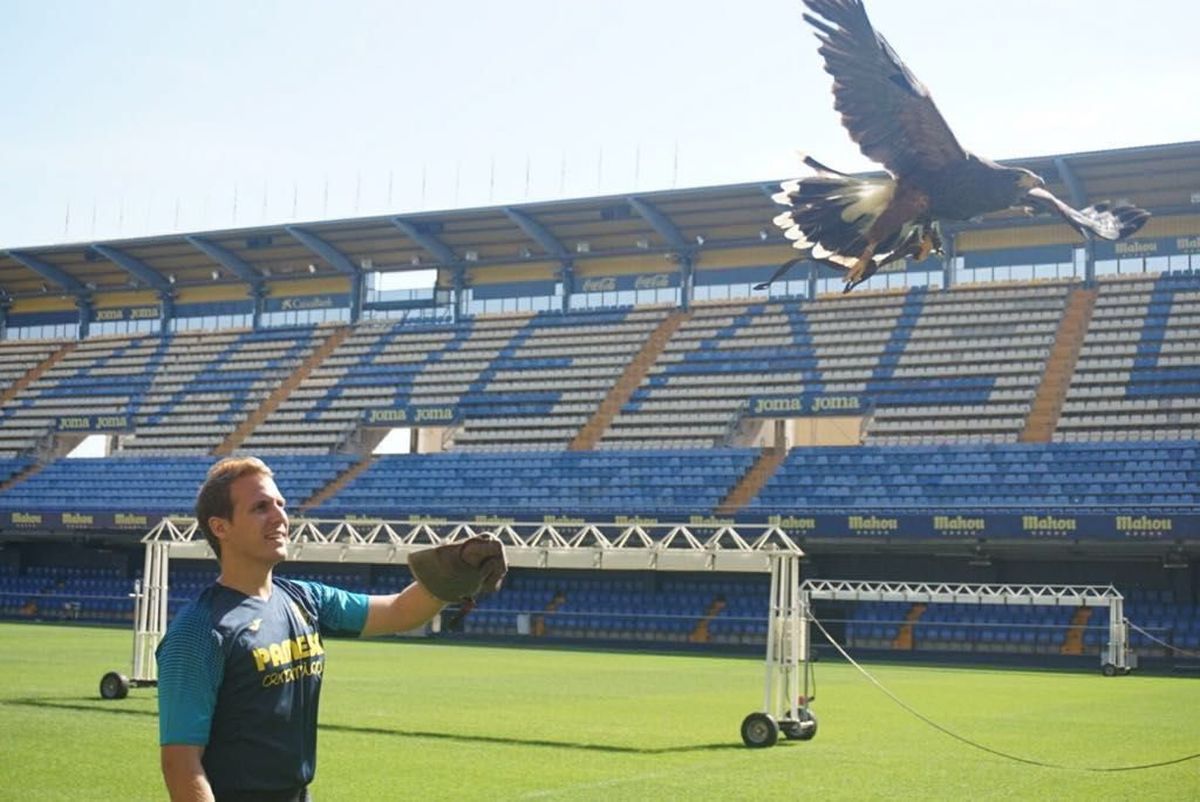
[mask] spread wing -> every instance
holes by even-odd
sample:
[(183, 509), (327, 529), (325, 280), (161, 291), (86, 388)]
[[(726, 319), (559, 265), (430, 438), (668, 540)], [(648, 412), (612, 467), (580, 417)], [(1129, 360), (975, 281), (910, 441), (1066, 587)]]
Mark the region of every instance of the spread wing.
[(966, 158), (966, 153), (937, 109), (928, 91), (903, 63), (884, 38), (874, 30), (860, 0), (804, 0), (806, 6), (820, 18), (806, 13), (803, 18), (816, 28), (826, 71), (834, 77), (835, 108), (841, 113), (844, 125), (865, 156), (881, 163), (895, 176), (936, 169)]
[(1151, 216), (1149, 212), (1136, 206), (1128, 205), (1111, 206), (1104, 202), (1078, 211), (1043, 188), (1034, 188), (1027, 193), (1027, 197), (1035, 201), (1038, 206), (1049, 209), (1057, 213), (1069, 224), (1085, 236), (1094, 235), (1106, 240), (1119, 240), (1130, 236), (1138, 231)]

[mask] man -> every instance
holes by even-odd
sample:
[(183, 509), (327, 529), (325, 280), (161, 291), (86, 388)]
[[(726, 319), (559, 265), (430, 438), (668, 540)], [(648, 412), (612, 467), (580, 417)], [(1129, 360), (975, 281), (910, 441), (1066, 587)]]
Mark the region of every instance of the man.
[(367, 596), (313, 583), (276, 578), (272, 568), (286, 558), (288, 515), (270, 469), (257, 457), (229, 458), (213, 465), (197, 496), (196, 513), (199, 527), (220, 561), (219, 578), (175, 618), (158, 648), (161, 767), (171, 800), (306, 800), (315, 769), (317, 711), (326, 655), (323, 637), (330, 634), (373, 635), (405, 631), (425, 623), (449, 602), (463, 601), (498, 588), (507, 570), (502, 545), (487, 536), (409, 554), (409, 564), (417, 580), (395, 595)]

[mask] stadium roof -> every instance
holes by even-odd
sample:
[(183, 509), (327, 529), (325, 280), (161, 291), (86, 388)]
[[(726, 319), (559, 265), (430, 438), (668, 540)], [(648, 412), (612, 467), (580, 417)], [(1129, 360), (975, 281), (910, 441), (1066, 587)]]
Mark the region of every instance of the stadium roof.
[[(363, 270), (407, 270), (440, 267), (518, 266), (538, 262), (580, 261), (602, 257), (750, 247), (778, 249), (786, 243), (770, 222), (779, 209), (770, 199), (778, 182), (762, 182), (512, 205), (416, 213), (45, 246), (0, 251), (0, 297), (25, 298), (51, 293), (83, 296), (91, 293), (226, 284), (259, 286), (268, 281), (351, 275)], [(1194, 199), (1200, 190), (1200, 141), (1113, 150), (1005, 160), (1043, 175), (1053, 193), (1079, 207), (1104, 200), (1127, 199), (1159, 215), (1200, 213)], [(1015, 227), (1059, 223), (1058, 217), (1029, 218), (1008, 211), (971, 227)]]

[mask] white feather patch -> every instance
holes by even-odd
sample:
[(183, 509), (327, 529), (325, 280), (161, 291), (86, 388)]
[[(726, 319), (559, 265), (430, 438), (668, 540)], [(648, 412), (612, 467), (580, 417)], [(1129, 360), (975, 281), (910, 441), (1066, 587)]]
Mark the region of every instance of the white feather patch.
[(853, 268), (857, 264), (857, 259), (841, 255), (835, 254), (827, 257), (827, 261), (832, 262), (836, 265), (840, 266), (845, 269)]
[(803, 250), (807, 250), (811, 245), (801, 227), (792, 223), (789, 212), (779, 216), (775, 220), (776, 224), (784, 231), (785, 238), (793, 241), (793, 247)]
[(854, 193), (857, 199), (842, 210), (841, 215), (842, 220), (851, 223), (865, 215), (871, 223), (879, 217), (892, 201), (895, 190), (895, 182), (888, 181), (876, 183), (863, 183), (856, 186)]
[(772, 221), (774, 225), (782, 229), (786, 229), (794, 224), (793, 217), (792, 218), (793, 212), (789, 210), (790, 211), (783, 212), (774, 217)]
[(846, 269), (853, 267), (856, 263), (857, 259), (839, 254), (831, 251), (819, 244), (812, 247), (811, 258), (825, 261)]

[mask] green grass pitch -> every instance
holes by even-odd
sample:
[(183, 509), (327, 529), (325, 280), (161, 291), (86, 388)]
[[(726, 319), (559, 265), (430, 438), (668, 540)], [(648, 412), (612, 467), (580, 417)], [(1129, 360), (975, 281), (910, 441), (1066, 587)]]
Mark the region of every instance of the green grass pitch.
[[(313, 790), (317, 800), (575, 800), (890, 799), (1139, 800), (1200, 798), (1200, 759), (1153, 770), (1111, 773), (1048, 769), (1014, 763), (958, 743), (904, 712), (840, 659), (817, 664), (819, 732), (815, 739), (754, 751), (740, 745), (740, 719), (760, 706), (764, 672), (759, 659), (484, 647), (426, 643), (331, 641), (322, 707), (318, 773)], [(154, 689), (136, 689), (122, 702), (98, 699), (98, 679), (108, 669), (127, 671), (132, 638), (128, 630), (0, 623), (0, 662), (6, 682), (0, 692), (0, 800), (148, 800), (165, 798), (158, 769), (156, 702)], [(1008, 670), (954, 669), (875, 664), (868, 666), (890, 690), (935, 721), (995, 749), (1070, 766), (1112, 767), (1161, 761), (1200, 752), (1200, 680)]]

